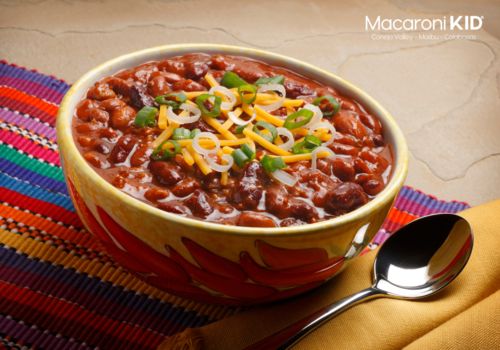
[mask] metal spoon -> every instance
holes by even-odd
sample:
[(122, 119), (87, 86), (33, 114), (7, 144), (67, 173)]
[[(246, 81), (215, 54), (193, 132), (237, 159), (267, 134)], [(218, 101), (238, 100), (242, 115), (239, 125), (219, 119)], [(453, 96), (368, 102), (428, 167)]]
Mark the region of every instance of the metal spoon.
[(311, 315), (247, 348), (244, 350), (284, 350), (295, 344), (316, 328), (348, 308), (363, 301), (379, 297), (387, 297), (403, 299), (417, 299), (431, 295), (441, 290), (457, 277), (467, 263), (471, 253), (473, 244), (473, 234), (469, 223), (462, 217), (452, 214), (435, 214), (414, 220), (391, 235), (379, 250), (374, 263), (374, 285), (369, 288), (342, 299), (316, 312)]

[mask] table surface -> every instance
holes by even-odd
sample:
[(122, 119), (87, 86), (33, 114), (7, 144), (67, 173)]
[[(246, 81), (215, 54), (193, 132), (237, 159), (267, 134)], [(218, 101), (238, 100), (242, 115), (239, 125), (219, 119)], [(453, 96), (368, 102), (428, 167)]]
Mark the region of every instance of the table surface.
[[(500, 6), (499, 1), (431, 1), (370, 1), (356, 3), (343, 1), (292, 1), (288, 0), (233, 2), (214, 0), (125, 0), (117, 1), (73, 0), (0, 0), (0, 59), (58, 77), (72, 84), (88, 70), (116, 56), (154, 46), (179, 43), (216, 43), (252, 47), (279, 53), (305, 61), (338, 75), (363, 89), (376, 99), (393, 115), (406, 136), (410, 151), (410, 166), (406, 184), (445, 200), (458, 200), (477, 205), (500, 197), (498, 182), (500, 171)], [(381, 14), (381, 19), (440, 19), (463, 15), (484, 16), (482, 29), (472, 31), (447, 30), (389, 31), (364, 29), (367, 14), (372, 22)], [(446, 35), (475, 35), (476, 40), (447, 40)], [(392, 40), (376, 39), (374, 34), (392, 35)], [(394, 35), (405, 35), (405, 39)]]

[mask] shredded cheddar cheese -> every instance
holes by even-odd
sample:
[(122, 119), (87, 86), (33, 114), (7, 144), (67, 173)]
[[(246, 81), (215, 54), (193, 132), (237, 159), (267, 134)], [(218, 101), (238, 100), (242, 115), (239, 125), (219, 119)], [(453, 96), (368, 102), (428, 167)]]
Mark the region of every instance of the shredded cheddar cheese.
[(221, 86), (220, 85), (211, 74), (206, 74), (205, 77), (206, 80), (211, 87), (217, 86)]
[(191, 144), (188, 144), (186, 147), (188, 151), (202, 172), (206, 175), (207, 175), (212, 172), (212, 170), (206, 161), (199, 153), (195, 151)]
[[(240, 145), (245, 143), (249, 141), (249, 139), (247, 138), (241, 138), (243, 139), (229, 140), (221, 140), (219, 141), (221, 146), (229, 146)], [(201, 145), (199, 146), (215, 147), (215, 145), (214, 141), (206, 138), (202, 138), (197, 142)], [(188, 139), (184, 140), (177, 140), (177, 143), (182, 147), (187, 147), (187, 146), (192, 144), (193, 139)], [(169, 144), (164, 145), (163, 149), (168, 148), (173, 148), (175, 147), (171, 143), (167, 143)]]
[(158, 127), (162, 129), (166, 129), (168, 125), (167, 110), (167, 105), (161, 103), (160, 108), (158, 122)]
[(246, 128), (244, 130), (243, 128), (243, 133), (249, 138), (260, 144), (260, 145), (274, 153), (282, 156), (291, 155), (293, 154), (279, 147), (265, 139), (251, 130)]
[(180, 126), (179, 125), (179, 124), (172, 122), (171, 122), (169, 126), (151, 143), (151, 147), (155, 149), (163, 142), (169, 139), (172, 134), (174, 129)]
[[(306, 154), (290, 155), (286, 156), (282, 156), (282, 158), (285, 163), (292, 163), (304, 160), (311, 160), (312, 158), (311, 152)], [(329, 152), (324, 151), (322, 152), (318, 152), (317, 154), (317, 158), (323, 158), (327, 157), (331, 155)]]
[(189, 152), (188, 152), (186, 148), (182, 148), (181, 154), (183, 155), (184, 159), (188, 165), (192, 166), (195, 162), (193, 158)]

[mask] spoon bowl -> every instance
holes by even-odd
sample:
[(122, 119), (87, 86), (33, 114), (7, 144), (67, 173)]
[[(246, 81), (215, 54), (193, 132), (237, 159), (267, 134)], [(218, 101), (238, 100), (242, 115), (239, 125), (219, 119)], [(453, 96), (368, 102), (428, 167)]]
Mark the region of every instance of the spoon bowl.
[(391, 235), (379, 249), (374, 265), (374, 282), (373, 286), (336, 302), (299, 321), (283, 330), (272, 335), (245, 349), (246, 350), (284, 350), (295, 344), (317, 327), (350, 307), (363, 301), (379, 297), (389, 297), (403, 299), (417, 299), (431, 295), (441, 290), (454, 280), (464, 268), (468, 261), (472, 251), (473, 243), (473, 233), (469, 223), (459, 215), (442, 213), (427, 216), (414, 220)]
[(434, 214), (413, 221), (388, 238), (379, 251), (374, 264), (374, 288), (386, 293), (391, 296), (410, 299), (426, 297), (439, 291), (450, 283), (461, 271), (465, 266), (471, 254), (473, 243), (473, 236), (471, 227), (465, 219), (455, 214)]

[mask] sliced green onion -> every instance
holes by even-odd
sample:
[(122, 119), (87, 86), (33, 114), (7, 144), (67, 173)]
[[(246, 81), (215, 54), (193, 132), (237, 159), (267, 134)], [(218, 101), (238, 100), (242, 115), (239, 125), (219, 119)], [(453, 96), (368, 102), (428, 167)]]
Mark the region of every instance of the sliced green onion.
[[(151, 156), (153, 160), (165, 160), (172, 156), (176, 154), (180, 154), (182, 149), (179, 143), (173, 140), (167, 140), (160, 144), (153, 152)], [(167, 148), (163, 149), (163, 146), (168, 143), (172, 143), (173, 146), (174, 144), (174, 152), (168, 149)], [(159, 153), (162, 152), (163, 150), (163, 155), (160, 156)]]
[[(289, 130), (293, 130), (308, 124), (314, 115), (314, 114), (315, 113), (310, 110), (306, 109), (303, 109), (291, 114), (287, 117), (283, 126), (284, 127)], [(294, 120), (298, 118), (300, 117), (304, 117), (306, 118), (298, 122), (291, 122)]]
[(320, 139), (313, 135), (307, 135), (304, 140), (304, 141), (301, 142), (296, 144), (290, 151), (294, 154), (301, 154), (310, 153), (316, 148), (321, 146), (322, 145), (322, 141)]
[[(247, 84), (246, 85), (242, 85), (238, 86), (238, 93), (244, 103), (249, 104), (253, 103), (256, 100), (257, 96), (257, 92), (254, 86)], [(247, 100), (243, 97), (243, 92), (246, 91), (251, 91), (254, 95), (251, 99)]]
[[(156, 97), (155, 100), (158, 104), (165, 104), (170, 106), (174, 109), (178, 109), (180, 105), (188, 100), (187, 96), (183, 93), (171, 93), (173, 94), (169, 94)], [(174, 100), (170, 99), (167, 98), (170, 97), (174, 97)], [(175, 99), (179, 99), (179, 102), (176, 102)]]
[(250, 161), (249, 157), (240, 149), (235, 149), (231, 154), (234, 160), (234, 162), (239, 168), (243, 168), (245, 164), (246, 163)]
[(322, 145), (322, 141), (317, 137), (313, 135), (308, 135), (305, 137), (306, 147), (310, 149), (316, 149), (314, 148), (319, 147)]
[(158, 111), (156, 108), (147, 106), (148, 107), (143, 107), (136, 115), (134, 122), (134, 125), (137, 126), (142, 127), (147, 125), (148, 126), (154, 126), (154, 121), (156, 117), (156, 115)]
[(238, 134), (243, 134), (243, 130), (245, 129), (247, 125), (240, 125), (242, 126), (237, 126), (235, 129), (235, 133)]
[(316, 99), (312, 102), (312, 104), (319, 107), (319, 106), (323, 100), (327, 100), (333, 107), (334, 108), (332, 112), (331, 112), (326, 113), (323, 109), (322, 111), (324, 116), (330, 116), (334, 115), (340, 110), (341, 106), (339, 102), (334, 97), (330, 96), (323, 96)]
[[(277, 130), (275, 126), (265, 121), (258, 121), (254, 126), (252, 130), (256, 133), (270, 142), (273, 143), (278, 136), (278, 134)], [(267, 134), (262, 133), (257, 127), (261, 127), (266, 129), (270, 132)]]
[(285, 77), (282, 75), (277, 75), (272, 77), (266, 78), (260, 78), (256, 81), (254, 85), (259, 86), (259, 87), (268, 84), (283, 84), (285, 80)]
[(302, 148), (307, 146), (307, 142), (305, 140), (301, 142), (292, 147), (291, 152), (294, 154), (302, 154), (311, 153), (312, 151), (312, 149), (306, 148)]
[[(201, 94), (203, 95), (199, 95), (196, 99), (196, 103), (197, 105), (204, 114), (215, 118), (216, 117), (220, 115), (221, 111), (222, 98), (218, 96), (214, 95), (206, 94)], [(211, 98), (214, 98), (214, 105), (212, 111), (209, 111), (204, 105), (204, 101)]]
[(221, 85), (222, 85), (230, 89), (233, 88), (238, 87), (242, 85), (248, 85), (248, 83), (239, 77), (236, 73), (230, 72), (226, 72), (222, 78), (221, 81)]
[(254, 160), (256, 156), (256, 152), (246, 143), (245, 143), (241, 146), (241, 150), (249, 157), (249, 161), (250, 161)]
[(191, 137), (191, 131), (187, 129), (183, 128), (175, 128), (173, 131), (173, 139), (176, 140), (183, 140), (190, 139)]
[(194, 139), (194, 138), (197, 134), (201, 133), (201, 130), (197, 128), (195, 129), (193, 129), (190, 134), (190, 138), (193, 139)]
[(273, 172), (279, 169), (283, 169), (287, 167), (286, 163), (283, 161), (282, 157), (271, 157), (267, 154), (261, 159), (260, 163), (264, 168), (266, 171)]

